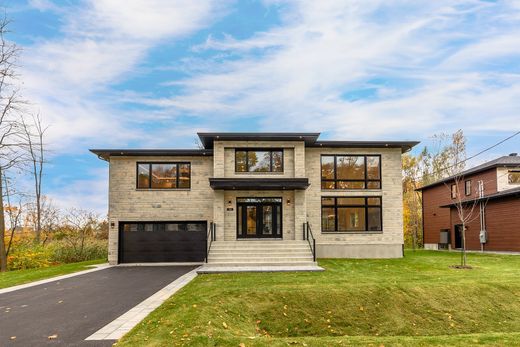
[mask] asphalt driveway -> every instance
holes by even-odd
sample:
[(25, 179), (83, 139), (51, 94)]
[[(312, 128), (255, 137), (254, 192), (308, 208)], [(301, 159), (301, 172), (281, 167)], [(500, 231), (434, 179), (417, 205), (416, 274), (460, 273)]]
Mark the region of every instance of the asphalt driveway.
[[(197, 266), (139, 266), (137, 267), (114, 267), (36, 286), (0, 295), (0, 345), (25, 346), (57, 345), (76, 346), (110, 346), (116, 341), (83, 341), (89, 336), (168, 284)], [(54, 335), (58, 336), (52, 340), (48, 337)]]

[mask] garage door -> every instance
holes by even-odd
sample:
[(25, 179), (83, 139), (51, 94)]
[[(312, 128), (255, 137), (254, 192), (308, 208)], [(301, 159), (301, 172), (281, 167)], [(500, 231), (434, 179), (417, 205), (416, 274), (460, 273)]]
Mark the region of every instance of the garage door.
[(120, 223), (119, 256), (119, 263), (125, 263), (162, 262), (199, 262), (203, 261), (206, 255), (207, 222), (129, 222)]

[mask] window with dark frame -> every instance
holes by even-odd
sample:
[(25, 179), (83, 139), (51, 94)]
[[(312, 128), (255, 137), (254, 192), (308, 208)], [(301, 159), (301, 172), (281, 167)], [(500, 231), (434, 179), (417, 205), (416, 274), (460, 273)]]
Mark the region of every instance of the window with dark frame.
[(452, 199), (456, 199), (457, 197), (457, 188), (456, 184), (452, 184), (451, 187), (451, 197)]
[(520, 184), (520, 171), (509, 171), (508, 174), (508, 184), (513, 184), (515, 185)]
[(471, 180), (466, 180), (465, 183), (465, 195), (467, 196), (471, 195)]
[(149, 162), (143, 163), (138, 161), (137, 166), (137, 189), (190, 189), (191, 185), (191, 164), (186, 162), (159, 162), (153, 163)]
[(322, 232), (369, 232), (382, 231), (382, 197), (322, 197), (321, 205), (322, 223)]
[(381, 189), (381, 155), (321, 155), (321, 189)]
[(283, 149), (235, 149), (235, 172), (283, 172)]

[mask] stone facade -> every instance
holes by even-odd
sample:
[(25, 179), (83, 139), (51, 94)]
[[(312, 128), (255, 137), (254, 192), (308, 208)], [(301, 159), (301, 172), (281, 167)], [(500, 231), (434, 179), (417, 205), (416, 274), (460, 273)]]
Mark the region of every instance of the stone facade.
[[(202, 221), (215, 222), (217, 226), (217, 240), (236, 240), (236, 197), (282, 197), (283, 240), (303, 240), (303, 224), (308, 221), (316, 239), (318, 257), (345, 257), (362, 258), (401, 257), (403, 240), (401, 171), (401, 148), (336, 148), (306, 147), (304, 141), (213, 141), (213, 156), (124, 157), (110, 157), (109, 184), (109, 262), (118, 263), (118, 224), (123, 221)], [(325, 196), (382, 196), (382, 218), (383, 232), (336, 233), (321, 233), (321, 198)], [(382, 176), (382, 189), (321, 190), (321, 154), (381, 154)], [(183, 190), (136, 190), (136, 162), (180, 162), (191, 162), (191, 188)], [(306, 190), (240, 191), (231, 190), (225, 191), (212, 189), (209, 184), (210, 177), (223, 178), (264, 177), (279, 178), (309, 178), (310, 187)], [(284, 173), (235, 173), (235, 148), (284, 148)]]

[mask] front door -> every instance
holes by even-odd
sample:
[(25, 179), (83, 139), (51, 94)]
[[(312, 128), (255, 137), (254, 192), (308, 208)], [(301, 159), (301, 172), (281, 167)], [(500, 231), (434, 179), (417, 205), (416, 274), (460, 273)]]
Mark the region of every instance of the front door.
[(282, 198), (237, 198), (237, 238), (282, 238)]
[(463, 244), (462, 229), (462, 225), (460, 224), (456, 225), (455, 224), (454, 234), (455, 248), (457, 249), (461, 249)]

